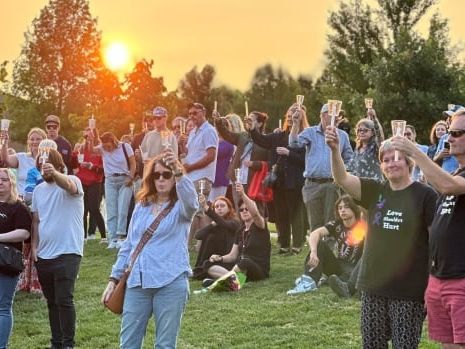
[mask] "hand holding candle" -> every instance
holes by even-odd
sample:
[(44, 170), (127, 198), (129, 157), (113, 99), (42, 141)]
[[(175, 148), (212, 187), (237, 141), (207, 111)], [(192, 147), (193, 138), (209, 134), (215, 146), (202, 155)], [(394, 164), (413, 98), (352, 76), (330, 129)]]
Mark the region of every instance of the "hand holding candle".
[(240, 168), (236, 168), (234, 171), (235, 175), (235, 178), (236, 182), (239, 182), (241, 175), (241, 170)]
[[(392, 120), (391, 122), (392, 132), (393, 136), (402, 136), (403, 138), (404, 134), (406, 125), (406, 121), (404, 120)], [(398, 161), (399, 159), (399, 154), (397, 150), (395, 152), (394, 158), (395, 156), (395, 161)]]

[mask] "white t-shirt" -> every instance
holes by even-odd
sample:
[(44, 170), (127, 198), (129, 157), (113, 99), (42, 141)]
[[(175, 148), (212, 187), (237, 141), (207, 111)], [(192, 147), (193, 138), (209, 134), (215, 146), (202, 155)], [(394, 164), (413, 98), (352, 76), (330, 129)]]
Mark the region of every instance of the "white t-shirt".
[(83, 190), (81, 182), (77, 176), (68, 176), (76, 185), (79, 193), (71, 194), (54, 183), (43, 182), (36, 187), (33, 193), (31, 212), (38, 214), (40, 220), (38, 230), (39, 243), (38, 246), (38, 257), (44, 259), (54, 259), (63, 254), (74, 254), (83, 255), (84, 234), (83, 223), (84, 204), (83, 197)]
[(104, 151), (100, 144), (97, 148), (101, 151), (105, 176), (106, 177), (110, 177), (115, 174), (125, 174), (129, 176), (130, 172), (127, 161), (125, 157), (124, 152), (122, 147), (124, 146), (126, 151), (129, 158), (134, 155), (132, 148), (129, 144), (125, 143), (119, 143), (116, 149), (110, 152)]
[(30, 169), (36, 166), (35, 160), (30, 153), (21, 152), (16, 154), (18, 162), (17, 175), (17, 188), (18, 194), (24, 196), (24, 194), (26, 183), (27, 174)]

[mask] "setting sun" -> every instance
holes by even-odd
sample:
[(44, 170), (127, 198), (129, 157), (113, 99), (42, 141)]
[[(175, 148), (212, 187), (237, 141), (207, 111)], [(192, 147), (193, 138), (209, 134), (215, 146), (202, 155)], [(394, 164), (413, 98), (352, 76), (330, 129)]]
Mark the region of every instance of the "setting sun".
[(130, 62), (130, 53), (128, 47), (124, 44), (120, 42), (112, 42), (105, 48), (104, 52), (104, 56), (105, 62), (109, 69), (115, 71), (127, 69)]

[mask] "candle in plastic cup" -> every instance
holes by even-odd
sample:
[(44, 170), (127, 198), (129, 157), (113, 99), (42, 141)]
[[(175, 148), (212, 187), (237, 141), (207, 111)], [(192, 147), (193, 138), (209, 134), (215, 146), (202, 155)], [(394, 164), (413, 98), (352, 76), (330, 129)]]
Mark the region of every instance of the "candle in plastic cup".
[(201, 179), (199, 182), (199, 189), (201, 194), (203, 194), (203, 193), (205, 189), (205, 180)]
[(93, 115), (88, 121), (88, 127), (92, 130), (96, 128), (96, 119), (93, 118)]
[(83, 163), (84, 161), (84, 154), (80, 153), (77, 155), (77, 159), (79, 163)]
[(246, 102), (245, 100), (245, 113), (246, 117), (249, 115), (248, 104), (247, 100)]
[[(406, 125), (406, 121), (404, 120), (392, 120), (391, 122), (392, 132), (393, 136), (404, 136), (405, 129)], [(395, 152), (394, 158), (395, 156), (395, 161), (398, 161), (399, 159), (399, 154), (397, 150)]]
[(365, 105), (366, 109), (372, 109), (373, 105), (373, 98), (365, 98)]
[(129, 129), (132, 135), (133, 131), (134, 133), (135, 127), (135, 123), (129, 123)]
[(161, 134), (161, 139), (163, 147), (166, 149), (170, 147), (169, 134), (167, 131), (162, 131)]
[(180, 124), (180, 130), (181, 134), (185, 134), (186, 130), (186, 123), (185, 121), (181, 121)]
[(303, 105), (304, 99), (304, 95), (296, 95), (296, 101), (299, 107), (299, 108)]
[(214, 101), (214, 110), (213, 108), (214, 112), (217, 112), (217, 101)]
[(239, 168), (237, 168), (233, 171), (235, 171), (235, 174), (236, 182), (238, 182), (241, 176), (241, 169)]
[(455, 105), (453, 104), (448, 104), (447, 109), (450, 111), (454, 109)]
[(8, 131), (9, 129), (9, 127), (11, 120), (7, 119), (1, 119), (1, 124), (0, 126), (2, 131)]
[(279, 129), (282, 129), (282, 121), (283, 120), (279, 119)]
[(342, 108), (342, 101), (338, 100), (336, 101), (336, 105), (335, 116), (338, 117), (339, 117), (340, 112)]
[(335, 127), (335, 114), (337, 110), (337, 101), (335, 100), (328, 100), (327, 105), (328, 103), (328, 113), (331, 117), (331, 126)]

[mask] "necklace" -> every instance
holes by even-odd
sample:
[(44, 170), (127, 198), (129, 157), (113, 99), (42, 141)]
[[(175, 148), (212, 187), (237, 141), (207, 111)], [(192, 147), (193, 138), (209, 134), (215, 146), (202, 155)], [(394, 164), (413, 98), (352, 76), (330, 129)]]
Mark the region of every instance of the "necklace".
[(161, 212), (168, 201), (168, 200), (160, 203), (156, 202), (153, 203), (153, 207), (152, 212), (154, 216), (159, 216), (157, 215)]

